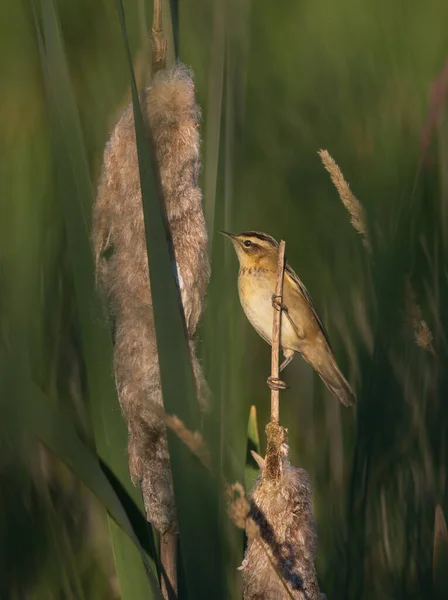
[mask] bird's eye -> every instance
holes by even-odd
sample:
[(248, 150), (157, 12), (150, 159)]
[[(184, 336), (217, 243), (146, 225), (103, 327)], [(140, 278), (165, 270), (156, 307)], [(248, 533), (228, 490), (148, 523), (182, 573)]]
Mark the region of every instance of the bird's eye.
[(244, 246), (248, 248), (249, 247), (253, 244), (252, 243), (250, 240), (246, 240), (244, 243)]

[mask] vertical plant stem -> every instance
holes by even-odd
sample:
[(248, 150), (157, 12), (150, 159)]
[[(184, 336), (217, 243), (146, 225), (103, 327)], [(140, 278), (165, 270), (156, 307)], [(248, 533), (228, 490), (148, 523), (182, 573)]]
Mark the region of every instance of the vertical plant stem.
[(161, 586), (163, 597), (167, 600), (176, 600), (178, 591), (177, 576), (177, 543), (178, 537), (176, 533), (166, 532), (160, 537), (160, 559), (162, 567), (161, 580)]
[(153, 9), (152, 38), (152, 76), (154, 76), (157, 71), (165, 69), (167, 60), (167, 42), (164, 36), (162, 21), (162, 9), (161, 0), (154, 0)]
[[(285, 242), (282, 240), (279, 247), (276, 285), (275, 294), (275, 299), (273, 325), (271, 364), (271, 379), (274, 381), (279, 379), (279, 360), (280, 338), (282, 310), (284, 271), (285, 255)], [(279, 423), (279, 389), (271, 388), (271, 422)]]

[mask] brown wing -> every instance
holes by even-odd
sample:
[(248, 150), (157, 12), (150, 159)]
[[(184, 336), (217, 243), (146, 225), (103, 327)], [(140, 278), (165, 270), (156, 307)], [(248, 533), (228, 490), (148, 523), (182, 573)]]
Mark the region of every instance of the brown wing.
[(331, 346), (328, 334), (318, 314), (315, 306), (311, 296), (303, 283), (287, 262), (285, 266), (285, 271), (293, 281), (296, 285), (300, 294), (304, 297), (310, 307), (317, 322), (331, 350)]

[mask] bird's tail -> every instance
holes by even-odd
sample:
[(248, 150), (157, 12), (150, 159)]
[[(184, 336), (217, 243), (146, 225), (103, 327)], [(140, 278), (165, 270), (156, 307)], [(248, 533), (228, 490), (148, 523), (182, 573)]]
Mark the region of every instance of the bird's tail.
[(348, 407), (356, 404), (356, 397), (351, 387), (340, 370), (337, 364), (333, 354), (329, 348), (323, 359), (320, 352), (318, 357), (302, 351), (302, 355), (311, 365), (316, 371), (331, 393), (338, 398), (343, 405)]

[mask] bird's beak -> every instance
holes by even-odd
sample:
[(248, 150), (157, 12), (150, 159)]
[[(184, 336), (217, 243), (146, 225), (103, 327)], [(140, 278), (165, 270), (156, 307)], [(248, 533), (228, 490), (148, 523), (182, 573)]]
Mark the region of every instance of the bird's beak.
[(236, 236), (235, 235), (221, 230), (221, 231), (218, 232), (226, 237), (227, 237), (233, 241), (234, 241)]
[(238, 259), (240, 259), (241, 249), (241, 242), (238, 236), (239, 235), (232, 234), (228, 232), (223, 231), (219, 231), (219, 233), (230, 239), (231, 242), (238, 257)]
[(219, 233), (230, 239), (238, 256), (240, 251), (241, 245), (241, 241), (238, 236), (239, 235), (229, 233), (224, 231), (219, 231)]

